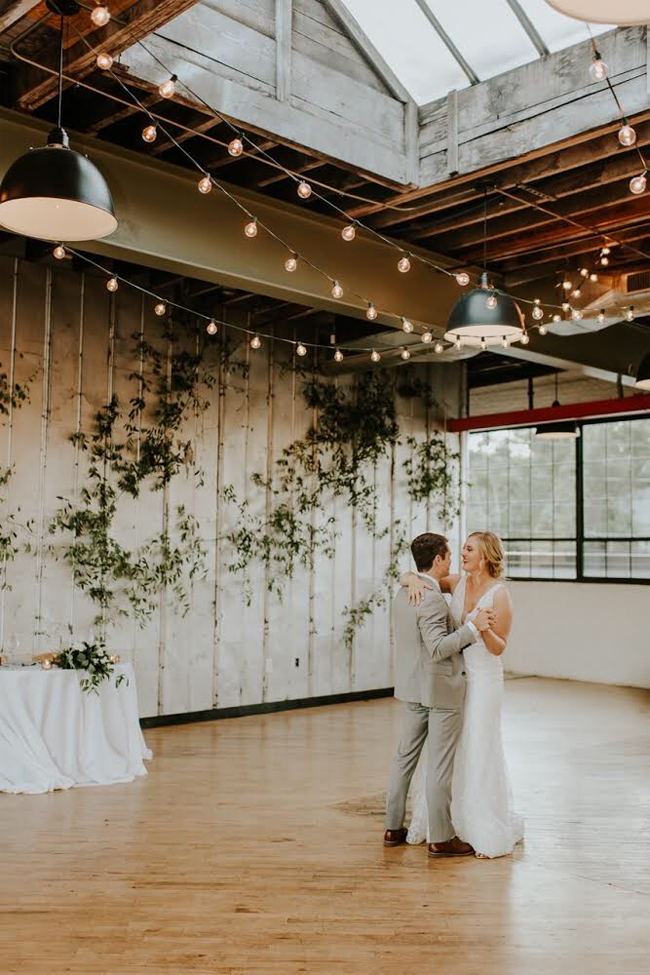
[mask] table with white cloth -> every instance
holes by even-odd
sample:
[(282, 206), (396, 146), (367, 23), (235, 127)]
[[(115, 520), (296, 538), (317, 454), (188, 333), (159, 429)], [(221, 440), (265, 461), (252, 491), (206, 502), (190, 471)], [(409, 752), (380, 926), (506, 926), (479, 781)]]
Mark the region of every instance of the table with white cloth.
[(111, 676), (100, 684), (97, 693), (82, 690), (80, 681), (87, 675), (82, 671), (53, 669), (45, 671), (39, 667), (0, 667), (0, 792), (36, 794), (83, 785), (102, 785), (128, 782), (147, 773), (143, 761), (152, 757), (146, 746), (139, 723), (135, 675), (131, 664), (117, 664)]

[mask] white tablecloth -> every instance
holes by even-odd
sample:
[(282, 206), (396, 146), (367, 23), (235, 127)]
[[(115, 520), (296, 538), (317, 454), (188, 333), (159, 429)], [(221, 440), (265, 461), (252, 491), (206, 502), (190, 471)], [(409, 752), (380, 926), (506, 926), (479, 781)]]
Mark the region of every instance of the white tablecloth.
[[(131, 664), (118, 664), (111, 679), (102, 683), (98, 694), (81, 691), (80, 680), (85, 674), (74, 671), (0, 667), (0, 791), (33, 794), (80, 785), (101, 785), (131, 781), (137, 776), (148, 774), (142, 760), (150, 757), (139, 724), (135, 676)], [(121, 674), (126, 678), (119, 687), (115, 687), (115, 678)]]

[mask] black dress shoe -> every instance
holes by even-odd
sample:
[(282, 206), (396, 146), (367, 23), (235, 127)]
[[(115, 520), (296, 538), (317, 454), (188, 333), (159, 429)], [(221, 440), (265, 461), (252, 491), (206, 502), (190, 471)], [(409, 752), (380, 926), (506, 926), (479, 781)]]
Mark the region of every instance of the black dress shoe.
[(406, 828), (401, 828), (394, 830), (386, 830), (384, 837), (384, 846), (388, 847), (392, 847), (400, 845), (406, 842), (407, 832), (408, 832)]

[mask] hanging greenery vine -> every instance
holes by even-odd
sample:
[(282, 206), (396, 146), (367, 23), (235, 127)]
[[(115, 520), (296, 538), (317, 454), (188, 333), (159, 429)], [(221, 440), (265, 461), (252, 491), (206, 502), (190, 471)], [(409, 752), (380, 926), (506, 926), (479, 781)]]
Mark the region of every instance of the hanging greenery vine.
[[(9, 563), (14, 561), (21, 548), (29, 546), (29, 539), (33, 531), (33, 518), (23, 522), (19, 517), (21, 509), (19, 505), (15, 512), (3, 513), (2, 508), (6, 503), (7, 489), (14, 471), (11, 466), (0, 467), (0, 590), (11, 590), (11, 586), (7, 579), (7, 568)], [(33, 376), (22, 384), (12, 382), (7, 372), (3, 370), (0, 363), (0, 417), (5, 417), (29, 401), (30, 386)]]

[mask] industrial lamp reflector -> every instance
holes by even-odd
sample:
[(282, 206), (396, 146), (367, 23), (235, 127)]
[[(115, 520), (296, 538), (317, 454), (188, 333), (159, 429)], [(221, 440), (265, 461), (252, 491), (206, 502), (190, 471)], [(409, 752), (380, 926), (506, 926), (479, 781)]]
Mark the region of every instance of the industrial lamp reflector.
[(604, 0), (546, 0), (547, 4), (555, 10), (572, 18), (587, 22), (608, 24), (620, 26), (639, 24), (647, 24), (649, 19), (648, 0)]

